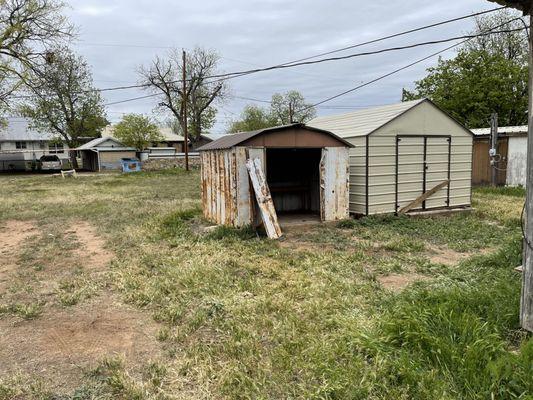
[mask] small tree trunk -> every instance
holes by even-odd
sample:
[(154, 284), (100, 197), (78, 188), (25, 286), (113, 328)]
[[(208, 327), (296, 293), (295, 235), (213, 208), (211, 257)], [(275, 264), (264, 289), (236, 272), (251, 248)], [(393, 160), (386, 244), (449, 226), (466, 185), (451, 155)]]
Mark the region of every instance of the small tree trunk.
[(73, 169), (77, 169), (79, 168), (76, 155), (76, 151), (69, 150), (69, 157), (71, 164), (71, 165)]

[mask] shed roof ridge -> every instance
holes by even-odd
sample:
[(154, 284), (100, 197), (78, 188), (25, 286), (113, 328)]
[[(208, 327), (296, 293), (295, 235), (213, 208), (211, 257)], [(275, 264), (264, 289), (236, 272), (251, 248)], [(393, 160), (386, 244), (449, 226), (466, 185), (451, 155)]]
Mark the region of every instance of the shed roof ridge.
[[(426, 98), (420, 99), (364, 109), (330, 116), (318, 117), (310, 121), (308, 125), (313, 127), (325, 129), (329, 128), (328, 124), (334, 122), (341, 125), (337, 131), (332, 132), (343, 138), (366, 136), (419, 105), (430, 100)], [(344, 133), (343, 129), (349, 131)]]

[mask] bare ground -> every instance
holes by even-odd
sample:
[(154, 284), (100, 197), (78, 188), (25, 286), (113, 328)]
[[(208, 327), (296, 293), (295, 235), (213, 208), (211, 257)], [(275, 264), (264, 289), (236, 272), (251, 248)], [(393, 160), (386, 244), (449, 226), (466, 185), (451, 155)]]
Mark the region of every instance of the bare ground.
[[(66, 393), (79, 385), (87, 369), (95, 366), (105, 358), (117, 356), (124, 357), (127, 365), (141, 365), (150, 358), (156, 358), (159, 353), (159, 346), (155, 338), (158, 326), (149, 316), (121, 303), (106, 290), (79, 304), (65, 308), (52, 299), (61, 279), (69, 278), (75, 265), (87, 273), (87, 279), (96, 279), (105, 274), (114, 254), (105, 248), (105, 240), (98, 235), (94, 227), (84, 221), (76, 221), (69, 230), (64, 233), (63, 239), (72, 244), (68, 251), (58, 250), (54, 257), (37, 259), (39, 263), (45, 263), (41, 270), (34, 271), (26, 266), (20, 256), (23, 250), (31, 241), (50, 233), (40, 231), (33, 222), (9, 221), (1, 227), (0, 246), (0, 304), (15, 299), (19, 301), (35, 299), (36, 294), (46, 296), (38, 298), (45, 303), (42, 314), (34, 319), (25, 320), (13, 315), (0, 315), (0, 377), (18, 373), (38, 377), (54, 388)], [(15, 294), (5, 293), (17, 284), (32, 288)]]
[(382, 285), (382, 287), (388, 290), (395, 291), (400, 291), (416, 281), (428, 280), (430, 278), (423, 275), (417, 274), (408, 273), (404, 274), (395, 274), (377, 277), (378, 282)]
[(38, 234), (38, 230), (33, 222), (11, 220), (0, 226), (0, 293), (8, 285), (10, 278), (17, 271), (17, 263), (19, 256), (21, 247), (27, 239)]
[(105, 358), (119, 356), (124, 358), (129, 365), (141, 365), (148, 360), (158, 356), (159, 348), (155, 338), (157, 326), (152, 320), (133, 308), (123, 305), (111, 297), (102, 296), (80, 305), (63, 309), (50, 309), (36, 320), (20, 321), (14, 318), (0, 319), (0, 376), (13, 374), (19, 372), (42, 379), (52, 388), (67, 392), (79, 386), (85, 373)]

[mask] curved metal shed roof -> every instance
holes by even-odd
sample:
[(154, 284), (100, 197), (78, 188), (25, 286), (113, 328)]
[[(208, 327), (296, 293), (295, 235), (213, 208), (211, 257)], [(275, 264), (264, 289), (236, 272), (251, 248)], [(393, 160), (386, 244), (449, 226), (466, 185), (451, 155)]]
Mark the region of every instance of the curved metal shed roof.
[(267, 128), (253, 131), (226, 135), (197, 149), (197, 151), (219, 150), (228, 149), (239, 145), (251, 139), (264, 134), (297, 128), (304, 129), (325, 134), (335, 139), (348, 147), (352, 147), (354, 146), (345, 140), (329, 131), (313, 127), (298, 123), (299, 124), (293, 124)]

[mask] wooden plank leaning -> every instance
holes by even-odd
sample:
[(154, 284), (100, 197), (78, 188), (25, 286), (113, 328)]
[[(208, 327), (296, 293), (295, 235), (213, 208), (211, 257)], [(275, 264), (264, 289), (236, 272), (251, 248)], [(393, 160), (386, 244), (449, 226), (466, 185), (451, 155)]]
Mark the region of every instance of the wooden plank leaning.
[(279, 239), (282, 235), (281, 229), (279, 225), (276, 212), (269, 188), (262, 170), (261, 160), (257, 158), (255, 159), (247, 159), (246, 164), (258, 204), (261, 216), (267, 235), (271, 239)]
[(450, 181), (446, 180), (429, 190), (424, 193), (416, 199), (406, 206), (399, 210), (399, 214), (404, 214), (421, 204), (440, 190), (450, 184)]

